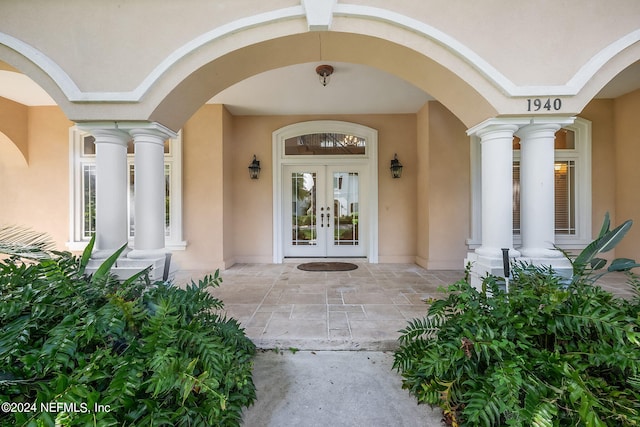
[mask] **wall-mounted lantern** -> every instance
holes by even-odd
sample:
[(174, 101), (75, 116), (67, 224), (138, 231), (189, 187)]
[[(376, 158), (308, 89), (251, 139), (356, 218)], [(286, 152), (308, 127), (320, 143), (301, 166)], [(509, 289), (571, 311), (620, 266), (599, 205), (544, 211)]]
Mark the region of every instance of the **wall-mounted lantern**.
[(253, 160), (251, 163), (248, 168), (249, 170), (251, 180), (252, 179), (258, 179), (261, 168), (260, 165), (260, 161), (256, 160), (256, 156), (254, 153)]
[(397, 158), (397, 154), (394, 154), (394, 159), (391, 160), (390, 167), (391, 172), (393, 179), (400, 178), (402, 174), (403, 166)]

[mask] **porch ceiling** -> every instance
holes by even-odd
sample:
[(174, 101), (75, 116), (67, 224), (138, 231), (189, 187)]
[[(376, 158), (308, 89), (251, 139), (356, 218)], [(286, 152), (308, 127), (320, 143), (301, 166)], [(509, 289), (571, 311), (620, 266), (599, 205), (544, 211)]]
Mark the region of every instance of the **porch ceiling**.
[(314, 69), (322, 63), (318, 62), (293, 65), (265, 72), (244, 80), (226, 89), (211, 99), (210, 103), (225, 104), (233, 115), (279, 115), (302, 114), (368, 114), (415, 113), (429, 100), (434, 99), (411, 84), (395, 76), (368, 66), (341, 62), (327, 62), (335, 68), (328, 85), (323, 88)]

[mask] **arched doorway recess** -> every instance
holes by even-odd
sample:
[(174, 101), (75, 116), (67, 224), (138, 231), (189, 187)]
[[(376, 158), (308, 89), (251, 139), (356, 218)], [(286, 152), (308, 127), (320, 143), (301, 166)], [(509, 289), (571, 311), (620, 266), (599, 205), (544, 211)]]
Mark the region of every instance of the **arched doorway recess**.
[(273, 230), (274, 234), (273, 263), (282, 263), (285, 258), (312, 257), (362, 257), (373, 263), (378, 263), (378, 181), (377, 158), (377, 130), (362, 125), (340, 121), (321, 120), (297, 123), (276, 130), (273, 134)]

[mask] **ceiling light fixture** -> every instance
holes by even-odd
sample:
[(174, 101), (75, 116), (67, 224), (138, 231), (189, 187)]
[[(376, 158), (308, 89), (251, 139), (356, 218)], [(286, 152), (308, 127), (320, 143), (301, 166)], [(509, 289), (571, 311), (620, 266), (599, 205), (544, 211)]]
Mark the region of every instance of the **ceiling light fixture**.
[(331, 65), (319, 65), (316, 69), (316, 73), (318, 74), (320, 82), (323, 86), (327, 86), (334, 69)]

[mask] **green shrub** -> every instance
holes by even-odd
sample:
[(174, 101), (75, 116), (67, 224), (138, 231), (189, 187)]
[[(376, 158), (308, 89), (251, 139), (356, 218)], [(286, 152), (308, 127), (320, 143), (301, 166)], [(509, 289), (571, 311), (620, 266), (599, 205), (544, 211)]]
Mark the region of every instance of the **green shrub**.
[[(401, 333), (400, 346), (395, 355), (394, 367), (403, 375), (403, 385), (422, 402), (441, 407), (451, 426), (632, 426), (640, 424), (640, 300), (627, 301), (620, 299), (585, 281), (575, 281), (568, 286), (565, 281), (546, 268), (518, 265), (514, 268), (509, 295), (502, 291), (504, 278), (488, 277), (484, 282), (487, 292), (477, 290), (464, 280), (450, 286), (448, 298), (433, 302), (426, 318), (413, 320)], [(640, 281), (633, 279), (632, 283), (638, 291)]]
[(489, 276), (483, 281), (482, 290), (474, 289), (466, 279), (449, 287), (448, 298), (433, 302), (425, 318), (412, 320), (401, 332), (400, 347), (395, 354), (394, 367), (403, 375), (403, 385), (422, 402), (442, 407), (446, 422), (453, 426), (640, 426), (640, 279), (629, 272), (629, 282), (637, 295), (631, 300), (619, 299), (593, 284), (605, 272), (626, 271), (639, 266), (634, 260), (622, 258), (608, 262), (598, 254), (614, 249), (633, 224), (629, 220), (611, 231), (608, 213), (598, 237), (571, 261), (574, 273), (570, 280), (560, 277), (549, 268), (515, 264), (507, 295), (504, 278)]
[[(0, 412), (0, 425), (68, 425), (223, 426), (240, 424), (242, 408), (251, 404), (256, 397), (252, 376), (252, 357), (256, 349), (236, 321), (216, 314), (223, 304), (209, 293), (209, 289), (219, 285), (221, 280), (217, 272), (183, 289), (161, 282), (153, 283), (140, 279), (120, 282), (107, 272), (119, 252), (92, 276), (84, 275), (88, 252), (80, 259), (65, 253), (57, 253), (49, 259), (25, 263), (13, 257), (0, 262), (0, 402), (14, 403), (13, 413)], [(51, 411), (43, 410), (42, 404), (64, 404)], [(20, 403), (21, 413), (15, 412)]]

